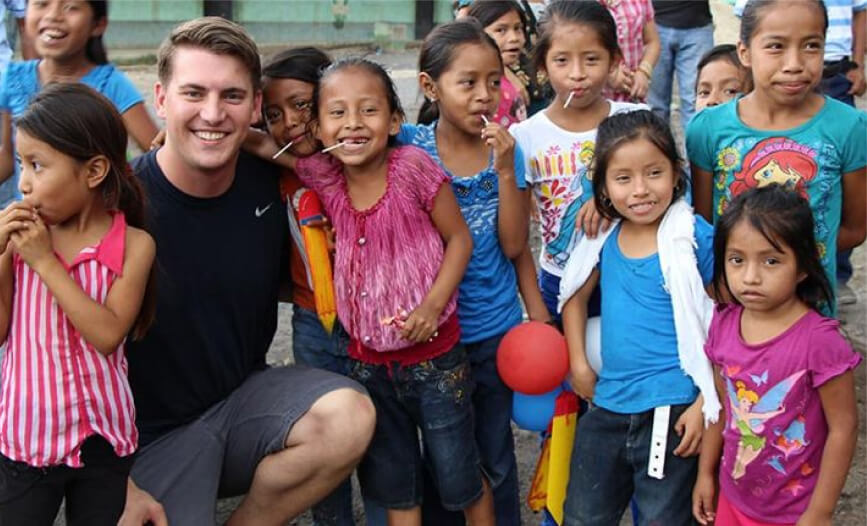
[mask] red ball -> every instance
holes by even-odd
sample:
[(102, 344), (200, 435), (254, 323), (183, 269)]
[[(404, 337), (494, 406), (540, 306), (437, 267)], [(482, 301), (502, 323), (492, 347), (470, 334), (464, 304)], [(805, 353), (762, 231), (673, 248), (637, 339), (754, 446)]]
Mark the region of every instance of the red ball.
[(534, 395), (546, 393), (556, 388), (564, 380), (569, 370), (568, 352), (565, 337), (551, 325), (536, 321), (529, 321), (514, 327), (502, 339), (497, 352), (497, 369), (504, 383), (515, 391), (525, 394)]

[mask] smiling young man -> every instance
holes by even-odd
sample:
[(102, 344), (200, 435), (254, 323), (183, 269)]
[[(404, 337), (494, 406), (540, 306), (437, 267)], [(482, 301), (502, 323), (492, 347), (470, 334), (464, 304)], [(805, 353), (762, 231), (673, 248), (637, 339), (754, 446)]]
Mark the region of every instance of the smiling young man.
[(165, 145), (142, 156), (133, 165), (149, 196), (150, 230), (158, 245), (156, 322), (143, 339), (130, 345), (130, 381), (136, 402), (141, 444), (129, 483), (122, 525), (163, 524), (214, 524), (216, 498), (247, 493), (227, 524), (282, 524), (311, 506), (348, 476), (371, 439), (375, 420), (373, 406), (361, 387), (345, 377), (306, 367), (266, 367), (265, 357), (277, 324), (277, 291), (287, 269), (288, 223), (280, 198), (277, 169), (240, 151), (248, 127), (259, 118), (261, 101), (259, 56), (255, 44), (240, 26), (219, 18), (201, 18), (178, 26), (160, 47), (155, 102), (158, 113), (166, 122)]

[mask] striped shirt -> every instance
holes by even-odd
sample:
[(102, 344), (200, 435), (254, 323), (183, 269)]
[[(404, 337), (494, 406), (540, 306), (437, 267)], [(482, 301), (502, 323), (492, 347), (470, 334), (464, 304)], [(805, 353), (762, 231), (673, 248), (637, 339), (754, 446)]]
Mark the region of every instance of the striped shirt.
[[(852, 57), (853, 33), (853, 13), (867, 9), (867, 0), (824, 0), (828, 13), (828, 26), (825, 45), (824, 58), (825, 62), (835, 62), (847, 57), (860, 62), (863, 57)], [(735, 14), (740, 17), (748, 0), (737, 0), (734, 9)]]
[[(17, 254), (12, 256), (15, 285), (7, 349), (2, 366), (2, 394), (0, 398), (0, 453), (13, 460), (40, 467), (64, 464), (71, 467), (81, 467), (80, 448), (85, 439), (94, 434), (104, 437), (119, 456), (128, 456), (136, 450), (138, 437), (133, 400), (127, 379), (127, 364), (123, 344), (109, 356), (104, 356), (83, 338), (63, 312), (39, 276)], [(116, 213), (109, 231), (97, 245), (84, 248), (70, 265), (57, 256), (74, 280), (95, 302), (104, 303), (113, 282), (122, 273), (126, 225), (123, 213)]]
[[(618, 45), (625, 65), (630, 71), (636, 71), (643, 57), (645, 44), (643, 36), (644, 25), (654, 21), (654, 11), (650, 0), (599, 0), (608, 10), (616, 24)], [(606, 98), (619, 101), (628, 101), (632, 99), (628, 93), (619, 93), (607, 87), (603, 93)]]

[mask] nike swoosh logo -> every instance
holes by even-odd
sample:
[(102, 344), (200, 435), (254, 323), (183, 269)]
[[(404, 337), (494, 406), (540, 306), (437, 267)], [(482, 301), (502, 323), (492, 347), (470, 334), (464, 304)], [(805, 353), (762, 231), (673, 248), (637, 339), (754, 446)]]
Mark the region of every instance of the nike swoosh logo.
[(270, 203), (265, 207), (261, 209), (258, 206), (255, 210), (255, 215), (258, 219), (260, 217), (270, 209), (273, 204), (273, 203), (274, 202)]

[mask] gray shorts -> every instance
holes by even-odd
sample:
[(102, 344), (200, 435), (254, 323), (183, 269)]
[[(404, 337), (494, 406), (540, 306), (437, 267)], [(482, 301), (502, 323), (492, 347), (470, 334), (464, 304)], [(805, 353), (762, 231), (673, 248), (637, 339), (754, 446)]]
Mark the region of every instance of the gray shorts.
[(365, 389), (349, 378), (322, 370), (299, 366), (273, 367), (253, 374), (225, 400), (213, 406), (195, 421), (172, 431), (138, 451), (131, 475), (137, 485), (148, 492), (164, 506), (170, 524), (186, 526), (214, 525), (216, 521), (216, 498), (240, 495), (248, 491), (256, 468), (263, 457), (282, 450), (287, 436), (292, 427), (321, 396), (338, 389), (350, 388), (363, 393)]

